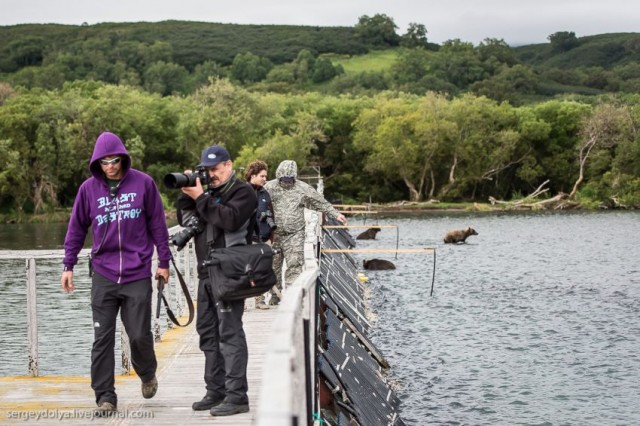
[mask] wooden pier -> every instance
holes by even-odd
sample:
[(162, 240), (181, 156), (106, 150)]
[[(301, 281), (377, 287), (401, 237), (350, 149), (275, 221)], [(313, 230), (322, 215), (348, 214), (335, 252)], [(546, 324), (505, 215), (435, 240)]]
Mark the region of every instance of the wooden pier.
[[(218, 425), (246, 425), (275, 426), (297, 424), (313, 424), (318, 402), (313, 396), (316, 387), (313, 351), (317, 344), (316, 337), (316, 285), (319, 272), (317, 259), (319, 227), (317, 214), (307, 211), (305, 215), (307, 222), (305, 249), (305, 270), (292, 285), (285, 287), (280, 305), (267, 310), (256, 310), (254, 298), (246, 299), (243, 320), (249, 355), (247, 371), (250, 412), (226, 417), (212, 417), (208, 411), (193, 411), (190, 406), (206, 394), (204, 379), (204, 356), (198, 347), (199, 341), (195, 326), (196, 321), (186, 328), (170, 328), (161, 335), (161, 342), (156, 342), (155, 347), (158, 363), (157, 375), (159, 383), (157, 394), (151, 399), (144, 399), (141, 394), (141, 382), (131, 367), (129, 375), (116, 375), (115, 385), (118, 396), (118, 413), (108, 418), (94, 418), (95, 398), (90, 385), (89, 371), (79, 376), (58, 375), (38, 376), (38, 321), (35, 308), (35, 279), (36, 258), (61, 258), (60, 251), (30, 251), (18, 254), (26, 261), (26, 291), (30, 308), (26, 313), (29, 362), (28, 375), (22, 376), (0, 377), (0, 424), (35, 423), (41, 424), (180, 425), (214, 422)], [(182, 252), (178, 261), (194, 299), (196, 292), (195, 256), (190, 245)], [(181, 305), (176, 277), (172, 275), (174, 296), (174, 311)], [(16, 258), (16, 252), (0, 251), (0, 258)], [(64, 348), (60, 347), (59, 362), (65, 362)], [(86, 256), (88, 250), (83, 250), (80, 256)], [(179, 322), (184, 323), (187, 317), (181, 317)]]
[[(93, 410), (96, 406), (88, 374), (82, 376), (0, 377), (0, 424), (22, 423), (26, 420), (40, 424), (92, 424), (140, 425), (145, 424), (172, 425), (195, 424), (215, 421), (215, 425), (249, 425), (256, 424), (265, 357), (273, 323), (279, 308), (264, 310), (253, 309), (253, 300), (247, 300), (247, 309), (243, 317), (249, 352), (249, 358), (247, 374), (249, 385), (250, 413), (214, 418), (206, 411), (195, 412), (191, 408), (192, 403), (202, 398), (206, 391), (203, 378), (204, 366), (204, 356), (198, 347), (198, 336), (195, 329), (195, 322), (186, 328), (173, 328), (162, 335), (162, 342), (156, 344), (159, 387), (155, 397), (147, 400), (142, 397), (140, 379), (133, 374), (129, 376), (116, 375), (116, 391), (118, 395), (118, 414), (109, 418), (93, 419)], [(64, 351), (60, 350), (60, 360), (64, 363)]]

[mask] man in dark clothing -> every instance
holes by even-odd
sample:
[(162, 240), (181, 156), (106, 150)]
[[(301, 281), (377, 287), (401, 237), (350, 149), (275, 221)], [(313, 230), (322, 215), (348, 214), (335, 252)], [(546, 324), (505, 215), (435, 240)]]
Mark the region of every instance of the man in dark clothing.
[(205, 354), (205, 369), (204, 376), (207, 392), (201, 401), (196, 402), (191, 406), (195, 410), (209, 410), (212, 416), (223, 416), (249, 412), (248, 387), (246, 374), (248, 357), (247, 345), (242, 323), (244, 300), (225, 302), (216, 300), (210, 287), (217, 284), (211, 281), (203, 261), (207, 258), (210, 249), (250, 244), (255, 222), (257, 203), (255, 191), (248, 184), (237, 179), (229, 154), (222, 146), (214, 145), (203, 151), (201, 161), (197, 167), (206, 169), (210, 179), (208, 190), (204, 190), (198, 177), (195, 187), (182, 187), (183, 194), (178, 198), (178, 221), (183, 226), (195, 215), (205, 225), (203, 231), (195, 236), (195, 246), (198, 263), (199, 286), (197, 299), (198, 303), (196, 327), (200, 337), (200, 348)]
[(67, 292), (74, 292), (73, 269), (90, 227), (93, 235), (93, 245), (91, 253), (92, 277), (91, 302), (94, 331), (94, 340), (91, 355), (91, 385), (94, 390), (98, 407), (96, 414), (100, 416), (111, 414), (116, 411), (117, 401), (114, 384), (114, 354), (116, 319), (119, 311), (130, 342), (133, 367), (142, 381), (142, 394), (146, 399), (155, 396), (158, 384), (155, 374), (157, 366), (151, 330), (152, 262), (154, 245), (158, 253), (158, 267), (156, 275), (168, 280), (171, 255), (168, 243), (168, 233), (160, 194), (152, 178), (132, 168), (129, 155), (121, 139), (113, 133), (104, 132), (97, 138), (89, 167), (93, 176), (84, 181), (76, 196), (65, 240), (64, 270), (61, 279), (62, 288)]

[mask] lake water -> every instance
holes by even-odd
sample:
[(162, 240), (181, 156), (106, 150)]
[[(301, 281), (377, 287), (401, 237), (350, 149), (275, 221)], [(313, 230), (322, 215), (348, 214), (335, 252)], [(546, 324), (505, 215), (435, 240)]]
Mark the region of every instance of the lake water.
[[(640, 233), (640, 214), (636, 212), (440, 215), (388, 218), (378, 223), (399, 225), (401, 247), (436, 247), (437, 267), (433, 298), (429, 296), (432, 263), (430, 255), (399, 254), (396, 261), (392, 255), (380, 256), (396, 263), (396, 271), (369, 271), (373, 293), (371, 305), (378, 317), (371, 339), (391, 363), (391, 376), (400, 383), (398, 394), (403, 402), (402, 415), (408, 424), (493, 425), (569, 425), (640, 424), (640, 249), (636, 238)], [(470, 237), (464, 245), (444, 245), (442, 238), (446, 231), (469, 226), (476, 228), (480, 235)], [(376, 241), (359, 241), (359, 248), (395, 247), (396, 238), (394, 229), (383, 229)]]
[[(70, 294), (64, 293), (59, 285), (62, 271), (62, 256), (58, 259), (36, 259), (36, 290), (38, 325), (39, 375), (88, 375), (90, 370), (90, 355), (93, 338), (90, 295), (91, 284), (86, 257), (81, 259), (74, 269), (74, 283), (76, 290)], [(26, 375), (28, 365), (26, 332), (27, 328), (26, 303), (26, 265), (24, 259), (0, 259), (0, 313), (4, 320), (0, 326), (0, 376)], [(48, 224), (0, 224), (0, 250), (62, 249), (67, 227), (64, 223)], [(120, 339), (116, 337), (116, 373), (120, 374)], [(171, 291), (165, 291), (165, 295), (176, 311), (176, 306)], [(168, 319), (158, 324), (162, 333), (167, 327)], [(85, 249), (91, 246), (90, 232), (86, 239)], [(116, 327), (119, 337), (121, 325), (119, 320)], [(180, 286), (169, 286), (176, 292)]]
[[(377, 318), (370, 337), (391, 364), (390, 378), (397, 383), (403, 418), (410, 425), (567, 425), (640, 424), (640, 287), (640, 249), (636, 241), (640, 231), (640, 212), (566, 212), (560, 213), (494, 214), (445, 213), (379, 218), (377, 223), (399, 226), (400, 248), (436, 247), (437, 263), (434, 293), (430, 298), (432, 254), (375, 254), (396, 263), (396, 271), (368, 272), (372, 291), (371, 308)], [(38, 309), (46, 320), (40, 322), (41, 374), (88, 374), (89, 356), (92, 337), (88, 277), (79, 281), (75, 295), (68, 296), (59, 291), (60, 261), (45, 261), (38, 269)], [(26, 374), (24, 261), (4, 262), (0, 288), (0, 312), (3, 316), (0, 351), (0, 375)], [(59, 248), (64, 234), (64, 225), (35, 225), (41, 237), (16, 235), (17, 225), (0, 225), (0, 249)], [(470, 225), (479, 232), (463, 245), (445, 245), (441, 240), (446, 231)], [(358, 241), (358, 248), (395, 248), (395, 229), (384, 228), (375, 241)], [(64, 347), (64, 363), (60, 363), (60, 347)], [(361, 224), (360, 219), (352, 219), (351, 224)]]

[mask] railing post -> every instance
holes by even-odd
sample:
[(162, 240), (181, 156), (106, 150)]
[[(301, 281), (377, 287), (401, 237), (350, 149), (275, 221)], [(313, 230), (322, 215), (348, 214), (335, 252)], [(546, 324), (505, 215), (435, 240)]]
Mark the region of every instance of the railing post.
[[(172, 281), (173, 283), (171, 287), (173, 288), (173, 292), (175, 303), (175, 313), (177, 317), (181, 317), (183, 315), (185, 302), (183, 303), (184, 298), (177, 278), (177, 274), (175, 274)], [(182, 268), (181, 262), (177, 262), (177, 268)], [(172, 325), (173, 327), (173, 322)]]
[(131, 366), (130, 347), (129, 339), (123, 324), (120, 320), (121, 330), (121, 367), (122, 367), (121, 371), (123, 375), (130, 375)]
[[(183, 276), (186, 283), (190, 284), (192, 275), (191, 254), (193, 243), (191, 240), (184, 249), (183, 248), (184, 252), (182, 254), (182, 260), (181, 264), (184, 272)], [(176, 283), (176, 287), (179, 288), (179, 283)], [(186, 298), (185, 303), (186, 305)]]
[[(160, 301), (158, 301), (158, 295), (157, 280), (155, 280), (155, 277), (152, 277), (152, 320), (152, 330), (154, 338), (154, 342), (159, 343), (162, 341), (162, 333), (159, 318), (156, 318), (156, 314)], [(152, 271), (155, 271), (157, 267), (157, 254), (154, 254), (153, 262), (152, 267)]]
[(186, 248), (184, 255), (185, 271), (185, 279), (187, 283), (192, 284), (190, 290), (191, 295), (193, 300), (197, 300), (198, 281), (197, 266), (197, 261), (198, 260), (194, 261), (196, 258), (194, 245), (191, 241)]
[(27, 258), (26, 263), (27, 289), (27, 330), (28, 352), (28, 374), (34, 377), (38, 377), (38, 342), (37, 319), (36, 279), (36, 263), (34, 258)]

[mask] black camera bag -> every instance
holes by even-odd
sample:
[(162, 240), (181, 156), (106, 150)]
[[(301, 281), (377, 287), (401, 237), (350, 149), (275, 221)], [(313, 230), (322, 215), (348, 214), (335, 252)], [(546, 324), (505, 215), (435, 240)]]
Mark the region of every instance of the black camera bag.
[(277, 279), (272, 267), (274, 253), (270, 245), (260, 243), (246, 245), (239, 245), (231, 247), (213, 249), (204, 263), (207, 267), (210, 279), (211, 289), (216, 300), (230, 301), (244, 299), (260, 295), (268, 291), (276, 283)]

